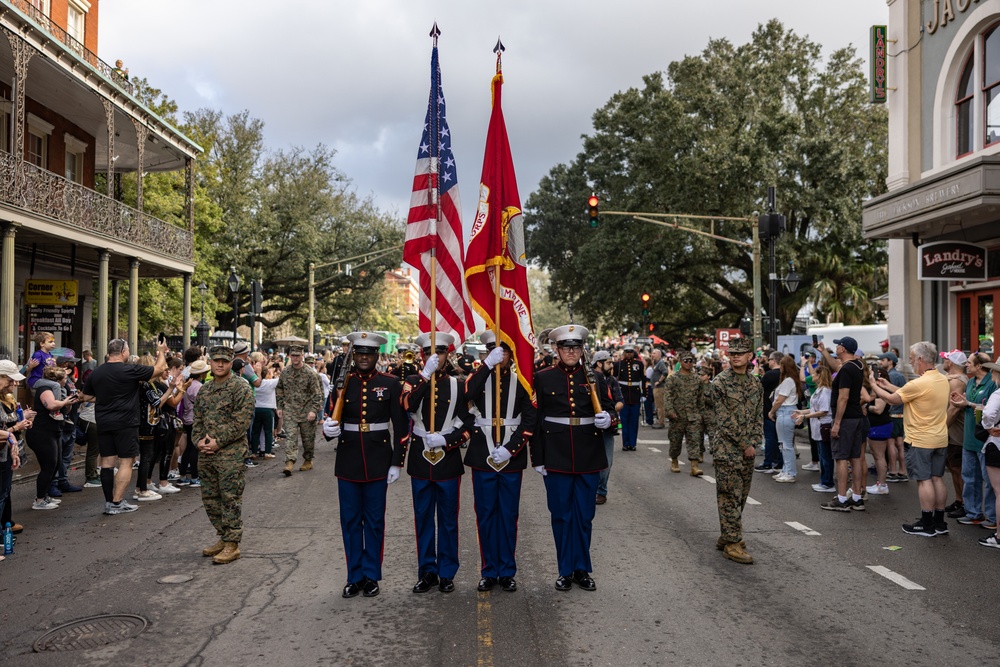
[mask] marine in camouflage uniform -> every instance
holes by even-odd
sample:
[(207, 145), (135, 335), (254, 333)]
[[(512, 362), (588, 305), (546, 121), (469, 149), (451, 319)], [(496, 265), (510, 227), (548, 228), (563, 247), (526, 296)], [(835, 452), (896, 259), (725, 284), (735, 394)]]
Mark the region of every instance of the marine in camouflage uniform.
[(721, 529), (721, 535), (716, 545), (728, 559), (745, 564), (754, 562), (746, 551), (742, 533), (742, 515), (751, 485), (756, 446), (763, 440), (763, 392), (759, 378), (747, 371), (751, 353), (751, 341), (744, 337), (732, 342), (729, 349), (731, 367), (721, 372), (709, 386), (708, 399), (715, 447), (714, 458), (718, 507)]
[(283, 370), (275, 389), (277, 409), (281, 412), (285, 428), (290, 431), (285, 446), (285, 465), (282, 472), (289, 477), (297, 459), (298, 442), (301, 441), (304, 460), (300, 470), (304, 471), (312, 469), (315, 444), (317, 417), (320, 413), (323, 403), (323, 394), (322, 385), (317, 372), (303, 362), (304, 349), (302, 346), (289, 346), (290, 365)]
[(240, 557), (239, 546), (243, 533), (241, 510), (245, 479), (246, 434), (253, 419), (255, 403), (253, 391), (246, 381), (232, 373), (233, 349), (225, 346), (215, 346), (210, 351), (213, 380), (202, 385), (195, 400), (192, 438), (199, 451), (198, 461), (203, 505), (209, 518), (219, 537), (217, 544), (203, 550), (203, 556), (213, 556), (214, 563), (225, 564)]
[(670, 446), (669, 451), (672, 472), (680, 473), (678, 459), (685, 439), (692, 477), (704, 474), (699, 465), (703, 458), (704, 447), (702, 414), (704, 410), (704, 386), (698, 374), (693, 371), (694, 355), (687, 351), (680, 356), (681, 367), (679, 371), (668, 376), (665, 382), (664, 411), (670, 422), (668, 434)]
[[(702, 424), (704, 436), (703, 441), (707, 441), (707, 450), (714, 458), (715, 452), (714, 441), (711, 426), (711, 412), (708, 408), (708, 404), (711, 388), (711, 382), (714, 374), (714, 370), (711, 366), (703, 365), (695, 369), (702, 383), (702, 392), (705, 402), (705, 407), (702, 412)], [(704, 460), (704, 454), (706, 450), (706, 446), (703, 442), (702, 451), (702, 460)]]

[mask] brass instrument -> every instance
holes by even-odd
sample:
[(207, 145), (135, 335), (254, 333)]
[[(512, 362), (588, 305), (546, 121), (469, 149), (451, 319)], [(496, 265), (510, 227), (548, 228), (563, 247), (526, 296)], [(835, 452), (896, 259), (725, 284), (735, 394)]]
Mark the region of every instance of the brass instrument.
[(412, 349), (408, 349), (403, 355), (403, 362), (409, 364), (413, 364), (415, 360), (415, 353)]

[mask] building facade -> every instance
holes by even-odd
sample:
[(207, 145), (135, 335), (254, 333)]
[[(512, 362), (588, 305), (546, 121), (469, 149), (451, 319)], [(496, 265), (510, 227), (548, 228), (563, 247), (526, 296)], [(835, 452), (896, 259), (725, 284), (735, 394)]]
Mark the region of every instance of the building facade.
[[(0, 357), (23, 361), (32, 350), (32, 331), (49, 330), (56, 335), (58, 345), (78, 352), (92, 348), (99, 362), (110, 338), (123, 336), (137, 349), (139, 281), (143, 278), (184, 278), (184, 340), (190, 340), (191, 276), (193, 272), (193, 161), (202, 149), (140, 102), (127, 73), (118, 62), (114, 67), (98, 57), (98, 0), (1, 0), (0, 5), (0, 293)], [(143, 211), (143, 176), (149, 172), (184, 171), (186, 202), (181, 225), (158, 219)], [(121, 174), (137, 173), (135, 208), (121, 201)], [(118, 333), (117, 303), (120, 286), (128, 290), (128, 331)]]
[(891, 344), (904, 352), (914, 341), (931, 340), (941, 349), (986, 350), (995, 356), (995, 306), (1000, 300), (1000, 0), (887, 0), (889, 15), (886, 67), (889, 122), (888, 193), (864, 204), (863, 224), (866, 237), (889, 239), (889, 331)]

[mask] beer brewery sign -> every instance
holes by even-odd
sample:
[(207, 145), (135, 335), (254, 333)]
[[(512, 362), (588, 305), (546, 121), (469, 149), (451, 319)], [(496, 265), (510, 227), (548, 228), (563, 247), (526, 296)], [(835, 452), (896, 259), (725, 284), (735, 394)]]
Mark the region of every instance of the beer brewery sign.
[(919, 258), (918, 279), (923, 280), (970, 281), (986, 280), (987, 275), (987, 249), (979, 245), (955, 241), (944, 241), (924, 244), (919, 247)]

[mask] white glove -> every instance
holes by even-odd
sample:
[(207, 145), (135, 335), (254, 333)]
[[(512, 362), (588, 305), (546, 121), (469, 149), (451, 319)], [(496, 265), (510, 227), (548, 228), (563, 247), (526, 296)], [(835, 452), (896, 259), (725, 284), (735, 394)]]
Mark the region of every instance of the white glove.
[(605, 429), (611, 426), (611, 417), (609, 413), (605, 411), (601, 411), (595, 415), (595, 426), (600, 429)]
[(544, 477), (548, 474), (544, 465), (541, 466), (536, 466), (535, 465), (534, 470)]
[(387, 484), (391, 484), (399, 479), (400, 473), (401, 470), (399, 466), (391, 466), (388, 471), (387, 478)]
[(484, 362), (490, 369), (492, 369), (504, 360), (504, 349), (498, 345), (489, 353)]
[(427, 359), (424, 365), (424, 367), (420, 374), (425, 380), (429, 380), (440, 364), (440, 355), (434, 354)]
[(500, 464), (504, 463), (512, 458), (512, 453), (505, 447), (501, 446), (494, 449), (492, 453), (491, 457), (495, 463)]
[(328, 417), (323, 424), (323, 433), (327, 438), (331, 439), (340, 437), (341, 433), (341, 428), (339, 422)]
[(444, 436), (438, 433), (432, 433), (423, 437), (424, 444), (426, 449), (442, 448), (446, 446), (446, 441)]

